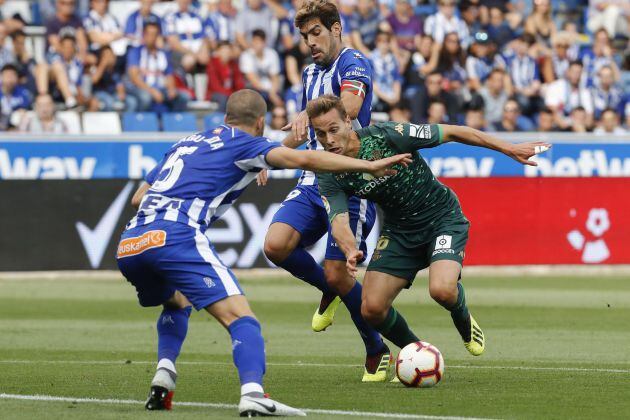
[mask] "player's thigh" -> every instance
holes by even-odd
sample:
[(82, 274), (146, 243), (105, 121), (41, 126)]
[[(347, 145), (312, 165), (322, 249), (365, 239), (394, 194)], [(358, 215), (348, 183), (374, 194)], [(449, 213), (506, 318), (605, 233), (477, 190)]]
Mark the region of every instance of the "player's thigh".
[[(355, 237), (357, 249), (363, 251), (364, 256), (367, 256), (367, 239), (374, 225), (376, 218), (376, 209), (373, 203), (357, 197), (350, 197), (348, 209), (350, 227)], [(346, 261), (345, 256), (337, 244), (333, 236), (331, 227), (328, 224), (328, 241), (325, 259), (328, 260)], [(323, 216), (328, 220), (324, 207)]]
[(444, 227), (427, 248), (427, 257), (430, 261), (429, 272), (429, 290), (436, 291), (443, 288), (450, 289), (454, 288), (460, 277), (462, 267), (465, 254), (465, 248), (468, 238), (468, 224), (464, 223)]
[(186, 308), (192, 305), (190, 301), (180, 292), (176, 290), (172, 297), (167, 300), (163, 305), (169, 309), (181, 309)]
[(207, 312), (213, 316), (220, 324), (226, 328), (233, 322), (238, 319), (245, 316), (255, 317), (254, 313), (253, 313), (245, 296), (241, 295), (233, 295), (225, 298), (210, 305), (205, 308)]
[(124, 232), (119, 243), (117, 255), (117, 262), (119, 269), (125, 278), (135, 287), (140, 305), (146, 307), (162, 305), (174, 296), (176, 289), (160, 274), (158, 269), (161, 254), (166, 246), (166, 235), (165, 230), (136, 228)]
[(324, 261), (324, 272), (327, 282), (339, 295), (343, 296), (350, 292), (356, 281), (354, 277), (348, 273), (345, 260), (331, 260), (329, 259)]
[(270, 225), (265, 237), (264, 248), (265, 255), (272, 259), (282, 260), (286, 259), (291, 252), (298, 246), (301, 240), (301, 234), (294, 227), (283, 222), (275, 222)]
[(160, 266), (160, 273), (174, 288), (182, 293), (190, 302), (196, 310), (200, 310), (214, 303), (232, 296), (244, 294), (233, 272), (223, 264), (209, 240), (201, 231), (179, 223), (178, 243), (169, 248), (169, 254), (162, 259)]
[(406, 279), (387, 273), (376, 271), (367, 271), (363, 281), (362, 302), (362, 313), (373, 314), (383, 313), (390, 308), (394, 300), (398, 295), (402, 289), (408, 287), (408, 282)]

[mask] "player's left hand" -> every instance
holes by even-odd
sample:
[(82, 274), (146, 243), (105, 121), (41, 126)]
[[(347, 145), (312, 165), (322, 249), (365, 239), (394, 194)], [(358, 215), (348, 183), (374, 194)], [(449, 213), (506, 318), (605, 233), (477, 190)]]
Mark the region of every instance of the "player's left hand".
[(346, 266), (348, 272), (352, 277), (356, 277), (358, 271), (357, 266), (358, 262), (363, 259), (363, 251), (356, 249), (351, 251), (347, 257)]
[(260, 186), (266, 186), (268, 179), (268, 173), (267, 169), (262, 169), (257, 175), (256, 179), (257, 181), (257, 185)]
[(388, 176), (392, 176), (397, 174), (397, 170), (393, 169), (392, 166), (397, 164), (401, 164), (402, 166), (407, 167), (412, 161), (411, 154), (408, 153), (404, 154), (400, 154), (370, 162), (370, 166), (369, 173), (376, 177)]
[(523, 164), (531, 166), (537, 166), (537, 162), (529, 160), (532, 157), (540, 153), (542, 153), (550, 149), (553, 146), (549, 143), (545, 142), (524, 142), (526, 143), (513, 144), (510, 148), (505, 154), (509, 156), (515, 160)]

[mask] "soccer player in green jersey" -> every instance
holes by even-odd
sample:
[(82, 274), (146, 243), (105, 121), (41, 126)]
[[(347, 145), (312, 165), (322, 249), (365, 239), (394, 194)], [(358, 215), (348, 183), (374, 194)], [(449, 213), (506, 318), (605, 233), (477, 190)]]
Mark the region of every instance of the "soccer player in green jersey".
[[(409, 288), (419, 270), (429, 267), (429, 289), (431, 297), (450, 312), (454, 323), (468, 351), (475, 356), (483, 354), (485, 343), (483, 332), (467, 308), (464, 289), (460, 281), (465, 246), (468, 238), (469, 222), (464, 215), (454, 192), (436, 179), (427, 164), (418, 153), (413, 153), (413, 162), (406, 167), (400, 167), (395, 175), (376, 178), (365, 173), (318, 174), (320, 192), (329, 214), (334, 238), (347, 258), (347, 269), (354, 275), (357, 270), (356, 266), (363, 256), (356, 246), (356, 240), (348, 224), (348, 197), (354, 195), (377, 203), (384, 212), (385, 219), (381, 234), (364, 278), (361, 313), (365, 320), (385, 337), (401, 348), (419, 339), (409, 328), (404, 318), (392, 307), (392, 303), (403, 288)], [(419, 149), (434, 147), (449, 141), (484, 147), (501, 152), (523, 164), (537, 165), (527, 159), (551, 146), (547, 143), (535, 142), (512, 144), (468, 127), (445, 125), (419, 125), (389, 122), (374, 125), (354, 131), (340, 100), (332, 95), (326, 95), (308, 102), (306, 109), (317, 138), (327, 151), (364, 160), (373, 160)]]

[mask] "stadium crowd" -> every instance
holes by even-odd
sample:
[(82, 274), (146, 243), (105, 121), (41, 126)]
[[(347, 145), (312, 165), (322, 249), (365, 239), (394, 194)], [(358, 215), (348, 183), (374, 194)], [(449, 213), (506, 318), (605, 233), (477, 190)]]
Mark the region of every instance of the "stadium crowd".
[[(465, 124), (478, 129), (500, 131), (554, 131), (593, 132), (597, 134), (623, 133), (630, 129), (630, 45), (629, 41), (630, 1), (624, 0), (454, 0), (421, 1), (401, 0), (338, 0), (345, 45), (355, 48), (370, 59), (374, 73), (374, 109), (376, 118), (400, 121)], [(292, 20), (299, 1), (261, 0), (213, 0), (207, 1), (175, 0), (163, 15), (156, 14), (155, 0), (139, 0), (136, 9), (122, 22), (111, 13), (117, 2), (105, 0), (39, 0), (33, 8), (38, 21), (27, 22), (21, 15), (0, 16), (0, 129), (30, 132), (66, 132), (65, 122), (56, 117), (57, 110), (140, 112), (185, 111), (193, 101), (211, 101), (219, 112), (224, 110), (228, 95), (246, 86), (259, 91), (269, 103), (269, 131), (281, 138), (279, 131), (301, 107), (302, 69), (313, 61)], [(27, 26), (45, 26), (45, 51), (41, 60), (36, 61), (27, 47)], [(195, 75), (206, 75), (203, 98), (195, 87)]]

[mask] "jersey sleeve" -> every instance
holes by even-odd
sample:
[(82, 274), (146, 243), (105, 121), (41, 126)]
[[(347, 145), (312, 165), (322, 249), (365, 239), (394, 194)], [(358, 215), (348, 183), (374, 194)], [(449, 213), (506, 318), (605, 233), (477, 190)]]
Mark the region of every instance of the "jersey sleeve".
[(340, 91), (348, 90), (358, 96), (365, 97), (371, 89), (372, 83), (372, 68), (370, 62), (364, 55), (354, 49), (346, 52), (340, 61), (339, 66)]
[(348, 211), (348, 196), (331, 173), (318, 173), (317, 176), (318, 182), (318, 186), (322, 200), (327, 211), (330, 223), (337, 215), (349, 212)]
[(267, 162), (266, 157), (269, 152), (277, 147), (282, 147), (282, 145), (267, 138), (263, 137), (256, 137), (246, 141), (242, 141), (240, 146), (236, 152), (234, 159), (234, 164), (241, 169), (247, 172), (257, 172), (263, 169), (276, 169)]
[(380, 125), (380, 128), (385, 131), (386, 137), (392, 144), (396, 148), (402, 152), (412, 152), (422, 148), (430, 148), (438, 146), (443, 140), (442, 128), (437, 124), (423, 124), (419, 125), (404, 123), (387, 122)]

